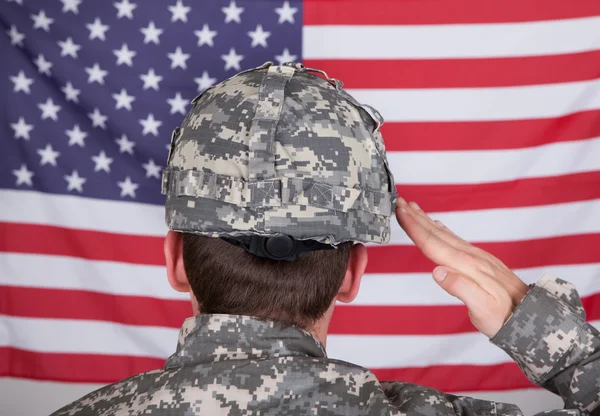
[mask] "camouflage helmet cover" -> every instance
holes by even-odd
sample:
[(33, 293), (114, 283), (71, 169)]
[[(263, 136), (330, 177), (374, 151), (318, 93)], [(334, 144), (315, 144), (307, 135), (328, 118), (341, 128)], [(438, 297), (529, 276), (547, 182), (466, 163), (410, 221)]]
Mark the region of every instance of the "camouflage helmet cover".
[(359, 103), (341, 88), (341, 82), (312, 74), (321, 71), (304, 68), (301, 64), (290, 63), (279, 66), (267, 62), (262, 66), (242, 72), (206, 90), (192, 101), (193, 106), (180, 127), (173, 132), (167, 166), (163, 173), (162, 191), (166, 196), (166, 223), (170, 229), (215, 237), (287, 235), (299, 240), (312, 240), (332, 245), (347, 241), (373, 242), (380, 243), (389, 241), (391, 216), (397, 196), (379, 128), (383, 121), (377, 110)]

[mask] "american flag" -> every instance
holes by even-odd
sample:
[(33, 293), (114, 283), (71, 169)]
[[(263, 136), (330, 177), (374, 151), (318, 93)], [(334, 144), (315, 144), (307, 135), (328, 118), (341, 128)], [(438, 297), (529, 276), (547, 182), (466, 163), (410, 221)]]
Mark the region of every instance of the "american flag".
[[(577, 284), (591, 322), (600, 323), (600, 117), (600, 2), (594, 0), (416, 1), (371, 0), (327, 1), (238, 0), (194, 1), (0, 0), (3, 99), (1, 105), (0, 196), (0, 372), (0, 400), (12, 410), (30, 406), (33, 413), (46, 413), (92, 389), (142, 371), (160, 367), (174, 350), (179, 326), (192, 312), (187, 298), (169, 289), (163, 266), (162, 239), (166, 231), (159, 182), (172, 129), (179, 125), (194, 95), (241, 70), (269, 62), (301, 61), (345, 82), (345, 88), (360, 101), (378, 108), (387, 120), (382, 129), (400, 196), (417, 202), (461, 236), (498, 256), (529, 284), (547, 272)], [(433, 268), (394, 223), (391, 245), (368, 247), (370, 263), (356, 303), (337, 307), (330, 329), (328, 355), (371, 368), (380, 379), (397, 379), (496, 400), (516, 402), (531, 411), (561, 404), (528, 382), (513, 362), (471, 326), (464, 306), (438, 288), (429, 274)], [(16, 392), (26, 390), (29, 400), (25, 404)]]

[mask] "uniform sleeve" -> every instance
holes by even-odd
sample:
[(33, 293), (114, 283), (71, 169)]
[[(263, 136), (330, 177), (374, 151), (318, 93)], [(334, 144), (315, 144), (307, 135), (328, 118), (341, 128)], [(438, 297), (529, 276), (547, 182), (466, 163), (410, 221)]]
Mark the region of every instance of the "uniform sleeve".
[(575, 409), (580, 411), (582, 415), (600, 414), (600, 332), (585, 321), (586, 317), (581, 300), (574, 286), (569, 283), (550, 275), (545, 275), (531, 288), (524, 299), (491, 342), (503, 349), (516, 361), (530, 381), (561, 396), (565, 403), (564, 409)]

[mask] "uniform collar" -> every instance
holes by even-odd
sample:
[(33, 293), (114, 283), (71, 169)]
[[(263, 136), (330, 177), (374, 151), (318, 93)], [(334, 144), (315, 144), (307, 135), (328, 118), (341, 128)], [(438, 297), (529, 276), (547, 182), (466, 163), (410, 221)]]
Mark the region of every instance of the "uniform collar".
[(274, 357), (292, 356), (327, 357), (322, 344), (308, 332), (293, 326), (284, 327), (280, 324), (272, 321), (263, 321), (249, 316), (218, 314), (202, 314), (197, 316), (186, 319), (180, 331), (178, 343), (176, 352), (166, 362), (165, 369), (191, 364), (196, 364), (232, 360), (253, 360)]

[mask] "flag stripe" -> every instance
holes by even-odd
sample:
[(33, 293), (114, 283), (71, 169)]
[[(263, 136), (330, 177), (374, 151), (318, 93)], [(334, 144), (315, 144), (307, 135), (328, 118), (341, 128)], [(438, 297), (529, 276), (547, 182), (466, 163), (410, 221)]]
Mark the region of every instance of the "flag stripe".
[(345, 88), (356, 89), (373, 89), (392, 88), (396, 89), (413, 88), (458, 88), (503, 87), (557, 83), (590, 80), (595, 79), (600, 75), (595, 64), (600, 60), (600, 50), (559, 55), (498, 58), (446, 59), (376, 59), (372, 60), (348, 59), (331, 60), (317, 59), (303, 61), (306, 66), (323, 70), (343, 82)]
[(333, 25), (307, 26), (303, 27), (303, 59), (431, 59), (509, 57), (567, 54), (600, 49), (600, 39), (597, 35), (600, 22), (599, 16), (572, 19), (517, 23), (435, 25), (396, 26), (356, 25)]
[(475, 0), (454, 0), (450, 2), (412, 1), (406, 2), (390, 0), (362, 0), (338, 1), (305, 0), (303, 8), (304, 25), (420, 25), (462, 23), (492, 23), (533, 21), (591, 16), (600, 14), (600, 6), (596, 0), (580, 0), (569, 3), (559, 0), (549, 0), (542, 3), (535, 0), (506, 0), (502, 2), (483, 2)]

